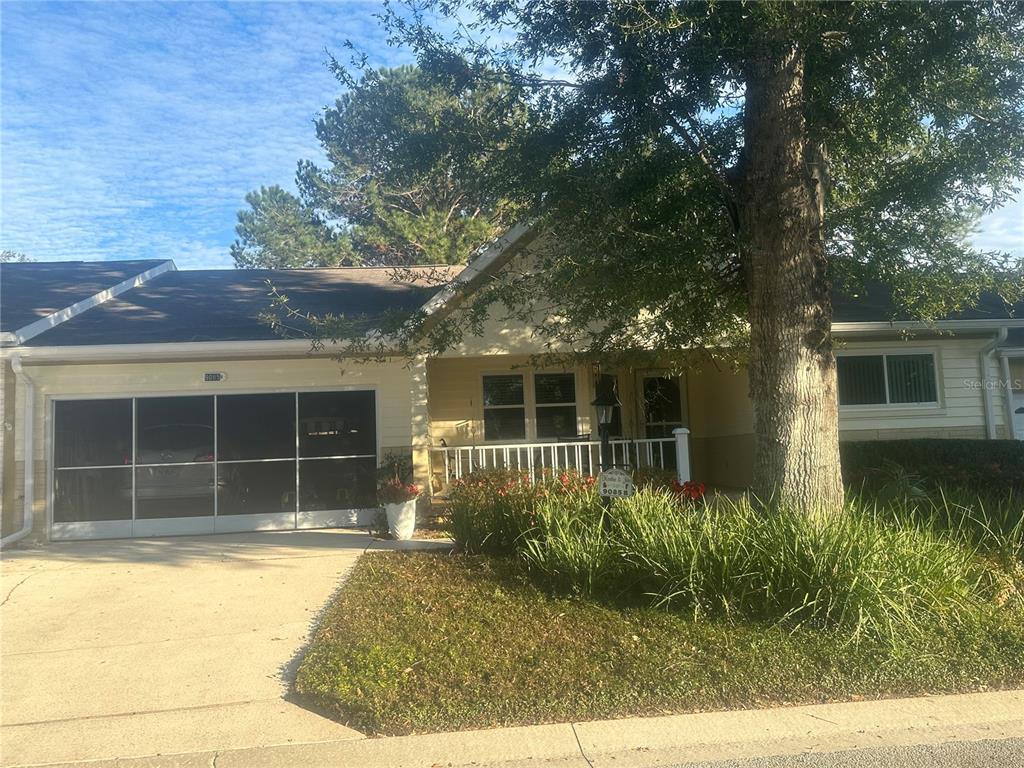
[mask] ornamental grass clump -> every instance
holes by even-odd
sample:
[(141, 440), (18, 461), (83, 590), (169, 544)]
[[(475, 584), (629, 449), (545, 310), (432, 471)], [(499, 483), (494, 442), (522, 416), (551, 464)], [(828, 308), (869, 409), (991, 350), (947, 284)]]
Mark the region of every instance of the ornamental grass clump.
[(558, 591), (585, 594), (592, 594), (610, 589), (618, 574), (619, 555), (607, 529), (606, 509), (593, 491), (543, 496), (537, 505), (535, 526), (522, 537), (521, 554), (529, 569), (547, 585)]
[(632, 498), (619, 501), (612, 509), (613, 533), (627, 567), (623, 575), (662, 604), (692, 610), (696, 615), (721, 614), (845, 629), (854, 637), (866, 636), (894, 641), (913, 638), (925, 625), (966, 623), (988, 608), (986, 601), (1000, 581), (970, 544), (943, 536), (940, 532), (896, 520), (883, 520), (872, 511), (855, 507), (828, 522), (815, 522), (804, 515), (784, 510), (764, 513), (746, 500), (732, 501), (719, 496), (709, 504), (681, 506), (668, 494), (642, 491)]

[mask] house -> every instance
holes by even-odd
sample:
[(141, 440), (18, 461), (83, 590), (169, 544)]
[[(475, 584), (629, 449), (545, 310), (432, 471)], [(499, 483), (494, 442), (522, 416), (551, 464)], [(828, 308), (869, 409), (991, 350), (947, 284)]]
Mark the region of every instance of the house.
[[(430, 267), (395, 275), (385, 268), (177, 271), (171, 261), (9, 264), (0, 267), (0, 321), (3, 382), (3, 534), (7, 543), (26, 534), (38, 539), (105, 538), (364, 525), (374, 513), (375, 467), (388, 452), (411, 456), (418, 481), (440, 495), (453, 479), (479, 466), (520, 466), (525, 472), (566, 466), (594, 472), (599, 464), (594, 397), (613, 389), (619, 401), (610, 426), (616, 463), (671, 471), (683, 445), (692, 477), (728, 489), (750, 483), (753, 451), (752, 414), (745, 371), (704, 365), (677, 375), (662, 367), (534, 366), (530, 357), (544, 351), (527, 328), (490, 319), (483, 336), (470, 336), (441, 355), (339, 362), (304, 338), (284, 338), (267, 324), (271, 286), (305, 311), (360, 316), (370, 329), (393, 310), (442, 314), (459, 295), (424, 278)], [(893, 319), (883, 289), (858, 297), (836, 297), (834, 331), (838, 342), (842, 440), (914, 437), (1024, 438), (1024, 322), (990, 297), (969, 311), (931, 325)], [(529, 230), (517, 227), (452, 278), (467, 291), (510, 258), (527, 258), (532, 243)]]

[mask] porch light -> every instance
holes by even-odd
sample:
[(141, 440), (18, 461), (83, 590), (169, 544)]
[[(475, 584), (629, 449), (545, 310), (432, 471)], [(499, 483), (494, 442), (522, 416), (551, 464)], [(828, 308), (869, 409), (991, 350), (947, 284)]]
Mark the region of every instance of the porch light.
[(604, 392), (600, 392), (596, 398), (590, 404), (596, 409), (599, 426), (606, 427), (611, 424), (614, 414), (614, 408), (621, 405), (613, 391), (608, 389)]

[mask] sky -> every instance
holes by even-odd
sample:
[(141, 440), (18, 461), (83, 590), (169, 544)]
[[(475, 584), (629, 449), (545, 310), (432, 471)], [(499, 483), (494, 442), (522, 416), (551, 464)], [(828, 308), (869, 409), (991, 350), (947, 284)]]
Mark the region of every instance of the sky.
[[(327, 50), (340, 54), (346, 39), (367, 53), (375, 66), (391, 66), (411, 61), (410, 52), (388, 47), (376, 17), (380, 3), (339, 0), (332, 2), (196, 2), (72, 3), (0, 2), (0, 246), (43, 260), (172, 258), (180, 269), (229, 267), (236, 215), (248, 190), (276, 183), (293, 190), (296, 161), (323, 158), (312, 126), (316, 115), (339, 95), (340, 87), (326, 68)], [(1024, 200), (987, 216), (974, 240), (979, 247), (1011, 250), (1024, 257)]]

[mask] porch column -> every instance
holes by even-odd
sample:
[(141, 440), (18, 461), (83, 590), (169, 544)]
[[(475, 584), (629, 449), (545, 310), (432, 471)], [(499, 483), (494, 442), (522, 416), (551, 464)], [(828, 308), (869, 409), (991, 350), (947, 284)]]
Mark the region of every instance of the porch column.
[(411, 411), (411, 446), (413, 477), (413, 482), (419, 486), (425, 495), (421, 500), (421, 504), (427, 504), (432, 490), (430, 486), (430, 423), (428, 398), (427, 359), (425, 355), (418, 355), (409, 363), (410, 377)]
[(689, 438), (690, 432), (688, 428), (674, 428), (673, 435), (675, 439), (676, 453), (676, 463), (677, 479), (680, 484), (687, 482), (691, 479)]

